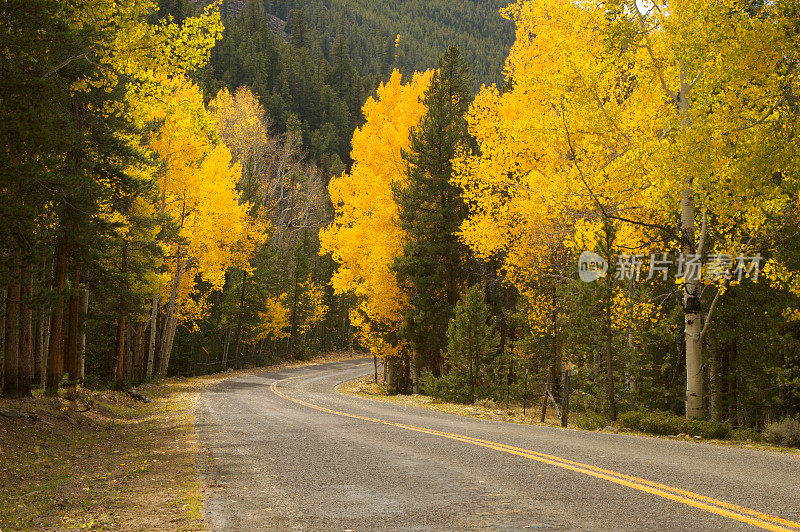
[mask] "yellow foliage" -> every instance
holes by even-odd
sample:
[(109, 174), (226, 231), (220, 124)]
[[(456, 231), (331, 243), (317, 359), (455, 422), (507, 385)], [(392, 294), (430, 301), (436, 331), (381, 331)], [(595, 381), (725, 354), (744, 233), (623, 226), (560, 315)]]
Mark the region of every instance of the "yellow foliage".
[(286, 305), (287, 295), (285, 293), (278, 297), (271, 297), (263, 302), (264, 311), (258, 311), (258, 324), (253, 330), (255, 340), (280, 339), (288, 337), (290, 333), (290, 314)]
[(178, 291), (179, 318), (188, 322), (202, 317), (207, 308), (206, 295), (195, 292), (198, 273), (210, 286), (210, 290), (222, 290), (225, 280), (225, 272), (232, 267), (249, 268), (248, 262), (256, 246), (265, 240), (266, 227), (248, 216), (249, 205), (241, 203), (236, 185), (241, 175), (240, 165), (233, 163), (230, 150), (219, 139), (214, 122), (204, 106), (202, 94), (196, 86), (179, 75), (168, 81), (169, 97), (162, 105), (143, 106), (141, 111), (146, 118), (163, 120), (163, 125), (151, 136), (150, 145), (163, 163), (163, 172), (156, 177), (159, 193), (161, 211), (171, 217), (180, 228), (178, 238), (166, 244), (172, 280), (164, 284), (163, 295), (168, 299), (182, 263), (185, 270), (181, 276)]
[(400, 72), (395, 71), (387, 82), (378, 88), (377, 99), (370, 98), (363, 107), (366, 123), (354, 133), (352, 155), (354, 162), (351, 172), (333, 179), (329, 187), (332, 202), (336, 210), (335, 222), (320, 233), (321, 254), (330, 253), (339, 266), (332, 279), (333, 287), (337, 294), (352, 293), (365, 301), (352, 317), (366, 344), (379, 352), (388, 352), (377, 334), (372, 332), (371, 323), (398, 328), (407, 304), (407, 298), (390, 267), (402, 247), (404, 235), (396, 223), (398, 209), (393, 197), (393, 185), (405, 181), (405, 165), (401, 151), (410, 148), (409, 132), (419, 121), (426, 111), (421, 99), (432, 78), (432, 71), (415, 74), (409, 83), (402, 84)]
[[(501, 258), (504, 270), (522, 291), (534, 280), (557, 276), (575, 277), (574, 265), (565, 268), (558, 256), (596, 248), (598, 231), (608, 219), (615, 228), (613, 256), (648, 247), (643, 253), (668, 251), (648, 242), (658, 239), (653, 229), (658, 226), (674, 231), (680, 212), (682, 195), (687, 191), (699, 213), (707, 213), (717, 252), (737, 255), (793, 200), (769, 175), (790, 175), (796, 165), (793, 146), (783, 140), (777, 123), (782, 119), (787, 87), (796, 82), (798, 73), (781, 67), (791, 46), (791, 21), (783, 21), (776, 9), (768, 16), (751, 16), (746, 9), (750, 4), (737, 0), (680, 0), (654, 4), (644, 13), (640, 3), (625, 4), (616, 12), (602, 1), (519, 0), (503, 11), (516, 25), (516, 39), (505, 66), (510, 88), (501, 93), (495, 86), (482, 88), (468, 114), (469, 129), (480, 145), (479, 155), (458, 157), (454, 183), (462, 188), (471, 213), (461, 230), (461, 237), (479, 256)], [(641, 321), (652, 309), (639, 309), (632, 321)]]

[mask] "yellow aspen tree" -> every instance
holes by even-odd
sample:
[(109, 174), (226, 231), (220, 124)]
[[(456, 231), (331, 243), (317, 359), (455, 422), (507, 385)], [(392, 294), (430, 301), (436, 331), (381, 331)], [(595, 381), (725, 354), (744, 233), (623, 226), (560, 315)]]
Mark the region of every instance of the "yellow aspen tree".
[(229, 148), (220, 141), (212, 120), (204, 106), (202, 95), (196, 86), (181, 78), (172, 79), (172, 94), (158, 116), (164, 123), (151, 140), (151, 146), (163, 162), (163, 174), (158, 181), (161, 209), (174, 220), (179, 229), (178, 234), (167, 246), (169, 271), (164, 274), (169, 279), (162, 294), (166, 304), (159, 351), (159, 374), (166, 375), (177, 323), (195, 321), (205, 313), (208, 292), (198, 293), (196, 281), (199, 275), (207, 283), (210, 291), (221, 290), (224, 284), (226, 270), (234, 265), (244, 266), (258, 243), (263, 242), (264, 228), (248, 216), (249, 205), (241, 202), (236, 187), (241, 175), (241, 167), (233, 162)]
[[(470, 119), (471, 129), (481, 145), (481, 156), (465, 159), (457, 181), (465, 190), (474, 212), (463, 228), (463, 238), (482, 254), (507, 253), (506, 266), (512, 273), (532, 266), (530, 257), (554, 223), (566, 227), (561, 236), (571, 242), (580, 231), (594, 232), (609, 220), (617, 230), (617, 249), (635, 249), (655, 239), (660, 252), (669, 244), (685, 256), (704, 255), (707, 235), (714, 234), (715, 252), (743, 253), (763, 231), (766, 220), (788, 202), (787, 189), (772, 177), (784, 175), (794, 156), (792, 144), (780, 142), (789, 91), (797, 77), (791, 61), (796, 48), (782, 2), (757, 7), (745, 1), (680, 0), (672, 3), (544, 1), (518, 1), (504, 11), (517, 24), (517, 38), (506, 65), (510, 89), (501, 94), (496, 88), (485, 89), (477, 96)], [(717, 299), (706, 309), (700, 299), (701, 279), (678, 277), (684, 316), (687, 372), (686, 415), (699, 418), (703, 413), (702, 337)]]
[(377, 98), (370, 98), (363, 107), (365, 124), (354, 133), (352, 155), (354, 162), (351, 172), (335, 178), (330, 183), (329, 190), (336, 213), (334, 222), (320, 233), (321, 254), (330, 253), (339, 266), (331, 281), (336, 294), (354, 293), (362, 302), (351, 314), (351, 320), (359, 331), (361, 341), (376, 354), (383, 357), (397, 355), (399, 347), (396, 340), (391, 340), (385, 333), (396, 332), (401, 324), (407, 301), (405, 288), (399, 284), (390, 266), (402, 250), (403, 232), (396, 224), (398, 209), (393, 197), (393, 184), (405, 182), (405, 166), (401, 152), (410, 146), (410, 129), (417, 125), (425, 112), (421, 99), (432, 78), (432, 71), (416, 73), (408, 83), (403, 83), (399, 72), (395, 71), (387, 82), (378, 87)]

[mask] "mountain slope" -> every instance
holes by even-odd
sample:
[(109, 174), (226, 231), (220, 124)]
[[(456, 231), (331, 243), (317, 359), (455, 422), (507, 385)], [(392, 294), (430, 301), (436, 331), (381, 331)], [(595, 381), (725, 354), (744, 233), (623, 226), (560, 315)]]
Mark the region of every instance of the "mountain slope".
[(311, 40), (325, 55), (330, 49), (337, 34), (344, 35), (349, 46), (349, 52), (361, 74), (384, 78), (394, 66), (405, 74), (435, 66), (437, 59), (451, 43), (457, 45), (473, 71), (473, 84), (476, 89), (481, 83), (501, 82), (504, 62), (514, 37), (513, 24), (500, 16), (499, 9), (508, 4), (507, 0), (391, 0), (379, 2), (372, 0), (266, 0), (265, 7), (268, 12), (282, 18), (296, 17), (302, 11)]

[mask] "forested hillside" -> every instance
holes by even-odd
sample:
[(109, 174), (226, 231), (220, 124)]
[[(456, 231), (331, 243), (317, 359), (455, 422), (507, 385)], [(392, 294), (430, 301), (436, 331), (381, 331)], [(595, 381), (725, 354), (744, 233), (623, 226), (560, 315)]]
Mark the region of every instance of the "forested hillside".
[(378, 3), (365, 0), (267, 0), (265, 4), (269, 12), (288, 20), (294, 10), (303, 10), (316, 44), (327, 58), (336, 36), (342, 34), (361, 74), (385, 78), (393, 67), (398, 68), (404, 75), (435, 66), (437, 60), (450, 44), (458, 46), (473, 71), (473, 89), (484, 83), (488, 84), (500, 81), (504, 62), (513, 40), (513, 25), (500, 15), (500, 9), (508, 5), (506, 0), (470, 0), (455, 2), (444, 0), (393, 0)]
[[(437, 59), (450, 44), (460, 47), (473, 72), (473, 88), (500, 81), (505, 59), (513, 38), (513, 25), (499, 14), (505, 3), (497, 0), (457, 2), (394, 1), (387, 5), (353, 0), (326, 2), (319, 0), (248, 0), (223, 3), (223, 13), (227, 15), (223, 38), (212, 51), (211, 62), (200, 79), (206, 91), (210, 95), (223, 86), (234, 89), (244, 85), (250, 87), (265, 107), (277, 131), (284, 133), (290, 120), (298, 120), (303, 130), (305, 144), (313, 157), (332, 175), (339, 172), (339, 161), (350, 164), (349, 141), (355, 127), (361, 123), (361, 105), (394, 68), (406, 75), (435, 66)], [(172, 12), (178, 16), (196, 9), (197, 5), (184, 0), (162, 1), (162, 15)]]

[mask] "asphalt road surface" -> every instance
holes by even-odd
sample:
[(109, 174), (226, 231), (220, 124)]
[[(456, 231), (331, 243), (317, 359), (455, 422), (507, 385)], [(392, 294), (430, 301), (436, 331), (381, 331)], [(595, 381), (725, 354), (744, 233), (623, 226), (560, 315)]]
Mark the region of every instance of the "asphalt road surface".
[(199, 400), (196, 412), (201, 445), (200, 466), (206, 485), (205, 515), (212, 530), (314, 530), (349, 531), (398, 530), (800, 530), (800, 456), (673, 440), (589, 432), (488, 421), (336, 394), (334, 385), (372, 372), (371, 360), (352, 360), (264, 373), (227, 380), (209, 389)]

